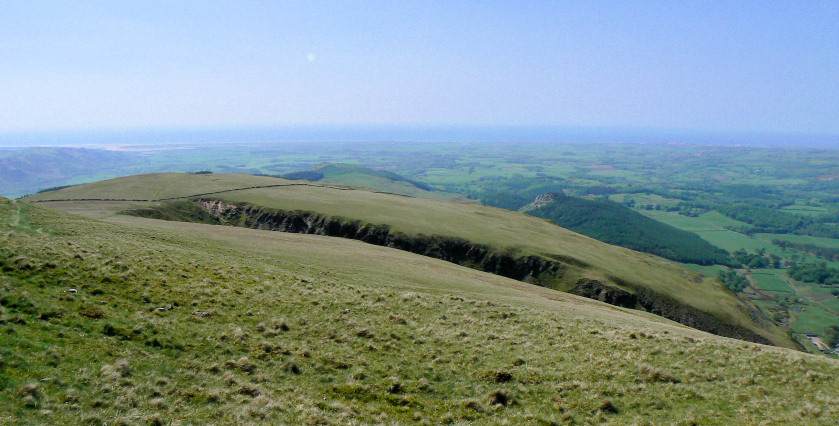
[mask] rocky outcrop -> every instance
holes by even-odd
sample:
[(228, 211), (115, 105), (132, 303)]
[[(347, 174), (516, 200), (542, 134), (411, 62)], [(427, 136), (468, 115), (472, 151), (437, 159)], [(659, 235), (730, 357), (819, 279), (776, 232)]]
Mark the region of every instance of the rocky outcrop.
[(772, 344), (769, 340), (745, 327), (725, 322), (714, 316), (688, 305), (682, 304), (668, 296), (652, 292), (641, 287), (615, 279), (622, 288), (614, 286), (606, 285), (598, 281), (583, 278), (578, 280), (575, 286), (568, 292), (618, 306), (643, 310), (697, 329), (723, 336), (765, 344)]
[(546, 193), (536, 197), (534, 202), (536, 203), (545, 202), (555, 201), (558, 197), (556, 193)]
[(560, 195), (556, 193), (551, 192), (537, 196), (533, 202), (520, 208), (519, 211), (526, 212), (540, 208), (551, 203), (555, 201), (560, 197), (565, 195)]

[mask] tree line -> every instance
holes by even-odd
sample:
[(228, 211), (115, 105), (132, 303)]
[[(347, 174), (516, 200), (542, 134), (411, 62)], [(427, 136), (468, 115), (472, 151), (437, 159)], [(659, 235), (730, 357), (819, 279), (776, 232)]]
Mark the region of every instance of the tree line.
[(788, 248), (806, 252), (815, 255), (815, 256), (829, 260), (839, 261), (839, 249), (824, 247), (812, 244), (795, 243), (787, 241), (774, 239), (772, 242), (773, 244), (783, 248)]
[(661, 256), (675, 261), (703, 265), (719, 264), (730, 266), (736, 265), (729, 253), (707, 242), (694, 233), (678, 229), (647, 217), (620, 204), (606, 200), (592, 200), (555, 194), (555, 200), (535, 209), (527, 211), (529, 214), (550, 220), (561, 226), (608, 243)]

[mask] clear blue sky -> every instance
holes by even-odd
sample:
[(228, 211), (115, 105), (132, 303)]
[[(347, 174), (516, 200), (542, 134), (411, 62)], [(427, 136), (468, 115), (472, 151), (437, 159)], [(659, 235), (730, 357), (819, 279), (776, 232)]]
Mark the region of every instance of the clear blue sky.
[(553, 125), (839, 134), (839, 1), (541, 1), (332, 1), (32, 1), (3, 2), (0, 18), (0, 132), (135, 128), (376, 124), (447, 125)]

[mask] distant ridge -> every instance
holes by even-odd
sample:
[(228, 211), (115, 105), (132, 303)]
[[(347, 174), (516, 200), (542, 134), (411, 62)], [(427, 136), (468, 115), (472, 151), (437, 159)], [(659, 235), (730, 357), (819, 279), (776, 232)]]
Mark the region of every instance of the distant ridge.
[(362, 187), (396, 194), (427, 198), (436, 198), (447, 199), (458, 198), (458, 195), (436, 191), (426, 184), (409, 179), (403, 176), (389, 171), (372, 169), (362, 166), (353, 164), (324, 162), (310, 169), (286, 174), (278, 177), (291, 180), (303, 180), (313, 182), (325, 182)]

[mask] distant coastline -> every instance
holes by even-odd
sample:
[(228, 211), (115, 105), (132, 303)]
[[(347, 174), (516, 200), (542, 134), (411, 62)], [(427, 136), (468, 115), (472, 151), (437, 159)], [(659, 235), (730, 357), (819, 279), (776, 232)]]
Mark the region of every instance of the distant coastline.
[(244, 143), (331, 143), (392, 142), (517, 143), (635, 143), (792, 148), (839, 149), (839, 135), (781, 134), (734, 132), (719, 132), (591, 127), (523, 126), (297, 126), (291, 127), (206, 128), (166, 129), (143, 129), (0, 133), (0, 150), (31, 147), (65, 147), (112, 148), (122, 146), (157, 146)]

